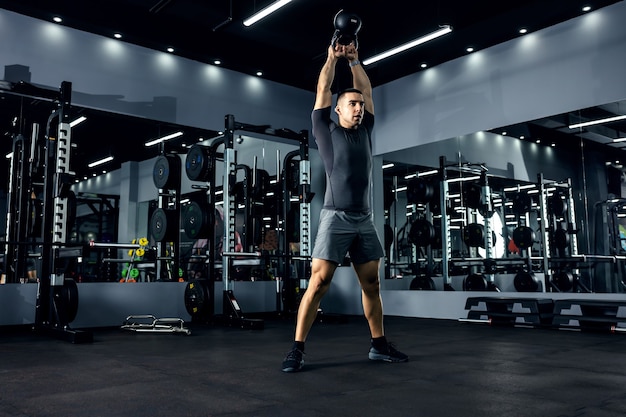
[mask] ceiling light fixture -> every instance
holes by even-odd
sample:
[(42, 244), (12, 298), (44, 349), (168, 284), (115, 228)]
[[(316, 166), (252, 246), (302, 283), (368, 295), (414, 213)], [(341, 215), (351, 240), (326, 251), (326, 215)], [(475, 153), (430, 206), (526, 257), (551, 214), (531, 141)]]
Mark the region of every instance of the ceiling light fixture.
[(179, 131), (172, 134), (159, 138), (153, 140), (145, 143), (146, 147), (154, 145), (183, 135), (183, 131)]
[(58, 16), (54, 16), (56, 17), (53, 17), (53, 21), (57, 23), (61, 23), (62, 22), (62, 18)]
[(367, 59), (363, 60), (363, 65), (368, 65), (391, 56), (432, 40), (449, 33), (452, 32), (452, 27), (448, 25), (443, 25), (441, 29), (404, 44), (400, 46), (396, 47)]
[(70, 127), (72, 128), (79, 124), (83, 122), (88, 119), (84, 116), (81, 116), (71, 122), (70, 123)]
[(167, 50), (167, 52), (172, 53), (174, 52), (174, 48), (172, 47), (168, 47)]
[(599, 124), (608, 123), (612, 122), (626, 119), (626, 115), (619, 115), (621, 116), (617, 116), (600, 119), (585, 122), (574, 124), (567, 126), (571, 129), (573, 129)]
[(626, 137), (622, 137), (620, 138), (616, 138), (611, 141), (613, 142), (622, 142), (626, 141)]
[(123, 38), (121, 37), (123, 36), (119, 33), (114, 33), (114, 38), (119, 39)]
[(247, 19), (243, 21), (244, 26), (250, 26), (286, 5), (293, 0), (278, 0), (268, 6), (264, 8)]
[(110, 156), (106, 157), (88, 164), (88, 168), (92, 168), (96, 166), (101, 165), (108, 162), (113, 160), (114, 159), (113, 156)]
[(529, 31), (525, 28), (521, 28), (519, 31), (520, 34), (525, 34)]
[(395, 166), (395, 164), (393, 163), (382, 164), (382, 169), (387, 169)]

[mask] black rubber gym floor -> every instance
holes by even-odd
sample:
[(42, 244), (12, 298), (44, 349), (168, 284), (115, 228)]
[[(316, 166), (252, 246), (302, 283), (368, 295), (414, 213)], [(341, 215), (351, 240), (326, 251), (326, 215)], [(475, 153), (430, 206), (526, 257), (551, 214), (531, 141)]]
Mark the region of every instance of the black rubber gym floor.
[(211, 325), (189, 325), (192, 335), (134, 333), (116, 329), (95, 329), (93, 344), (75, 344), (26, 330), (0, 329), (0, 416), (151, 416), (496, 416), (624, 416), (626, 412), (626, 334), (504, 327), (444, 320), (386, 317), (386, 333), (400, 350), (410, 355), (409, 363), (395, 364), (372, 362), (366, 357), (370, 342), (364, 318), (351, 316), (341, 322), (316, 322), (308, 340), (305, 369), (295, 374), (284, 374), (280, 369), (283, 356), (291, 346), (293, 323), (292, 319), (266, 318), (262, 331)]

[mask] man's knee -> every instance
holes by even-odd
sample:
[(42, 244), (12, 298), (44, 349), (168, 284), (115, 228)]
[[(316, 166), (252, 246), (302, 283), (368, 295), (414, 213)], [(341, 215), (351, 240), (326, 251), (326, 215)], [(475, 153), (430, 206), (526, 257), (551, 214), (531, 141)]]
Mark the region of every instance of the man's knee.
[(322, 295), (329, 289), (336, 266), (331, 261), (316, 260), (312, 264), (311, 276), (309, 280), (307, 291), (312, 291), (315, 293), (321, 293)]
[(380, 282), (377, 276), (373, 276), (375, 277), (369, 277), (363, 280), (361, 280), (361, 286), (363, 291), (367, 294), (371, 295), (375, 295), (379, 294), (380, 290)]

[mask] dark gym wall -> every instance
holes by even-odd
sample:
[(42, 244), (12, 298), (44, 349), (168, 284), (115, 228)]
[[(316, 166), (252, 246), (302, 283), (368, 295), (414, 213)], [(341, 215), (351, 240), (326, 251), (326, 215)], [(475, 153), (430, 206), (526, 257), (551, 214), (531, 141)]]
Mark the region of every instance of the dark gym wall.
[(312, 93), (268, 81), (255, 76), (237, 73), (220, 67), (204, 64), (165, 53), (72, 29), (64, 26), (31, 18), (0, 9), (0, 69), (23, 69), (11, 78), (30, 76), (30, 83), (58, 89), (62, 81), (72, 82), (72, 104), (214, 130), (224, 128), (224, 114), (234, 114), (238, 119), (251, 124), (268, 124), (298, 130), (308, 128), (310, 121), (309, 114), (314, 98)]
[(467, 56), (411, 75), (376, 89), (377, 135), (375, 139), (375, 153), (380, 155), (425, 144), (575, 110), (626, 99), (626, 84), (622, 73), (626, 63), (626, 29), (623, 24), (626, 17), (626, 2), (621, 2), (568, 21)]

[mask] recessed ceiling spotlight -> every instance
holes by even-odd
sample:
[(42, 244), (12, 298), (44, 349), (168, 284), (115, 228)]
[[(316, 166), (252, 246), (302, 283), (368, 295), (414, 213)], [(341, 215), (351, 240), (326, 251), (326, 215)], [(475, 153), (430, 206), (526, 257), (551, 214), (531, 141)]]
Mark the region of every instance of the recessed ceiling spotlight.
[(522, 135), (518, 138), (522, 140), (526, 138), (524, 137), (526, 136)]
[(526, 34), (528, 31), (528, 29), (526, 28), (521, 28), (520, 30), (519, 28), (519, 33), (522, 34)]
[(61, 23), (62, 22), (62, 18), (58, 16), (54, 16), (53, 19), (53, 21), (57, 23)]
[(468, 52), (473, 52), (474, 50), (474, 48), (472, 47), (467, 47), (466, 50)]
[(422, 68), (426, 68), (427, 66), (427, 64), (425, 63), (423, 63), (419, 66)]
[(503, 131), (501, 134), (502, 136), (506, 136), (507, 135), (507, 131)]
[(120, 39), (122, 38), (122, 35), (119, 33), (115, 33), (113, 36), (115, 37), (113, 38)]
[(258, 71), (257, 70), (256, 75), (260, 77), (261, 76), (263, 75), (262, 71)]
[(214, 65), (221, 65), (221, 61), (219, 60), (214, 60)]
[(587, 5), (585, 5), (582, 9), (583, 12), (587, 12), (591, 10), (591, 6)]
[(174, 48), (172, 47), (168, 47), (167, 50), (167, 52), (172, 53), (174, 52)]

